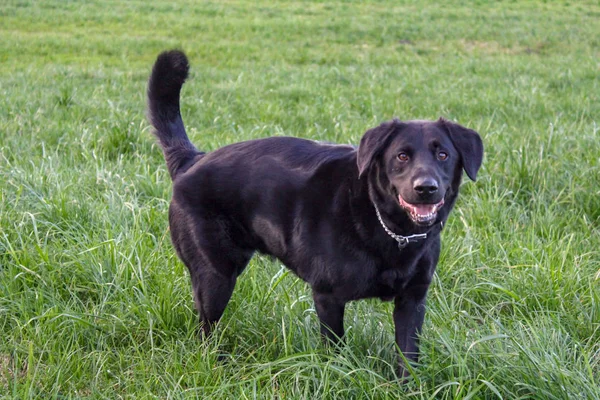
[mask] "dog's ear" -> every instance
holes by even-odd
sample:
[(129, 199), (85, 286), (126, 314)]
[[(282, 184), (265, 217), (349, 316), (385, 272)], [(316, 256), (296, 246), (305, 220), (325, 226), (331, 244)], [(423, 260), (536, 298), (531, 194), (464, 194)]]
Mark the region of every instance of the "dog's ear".
[(462, 126), (442, 118), (437, 121), (445, 127), (454, 146), (457, 150), (461, 158), (462, 165), (467, 175), (472, 181), (476, 180), (477, 173), (482, 163), (483, 157), (483, 144), (479, 134), (475, 131)]
[(357, 162), (359, 173), (359, 179), (363, 174), (369, 168), (375, 159), (386, 146), (393, 133), (400, 127), (401, 123), (399, 120), (394, 119), (394, 120), (382, 123), (378, 126), (367, 131), (362, 138), (358, 149)]

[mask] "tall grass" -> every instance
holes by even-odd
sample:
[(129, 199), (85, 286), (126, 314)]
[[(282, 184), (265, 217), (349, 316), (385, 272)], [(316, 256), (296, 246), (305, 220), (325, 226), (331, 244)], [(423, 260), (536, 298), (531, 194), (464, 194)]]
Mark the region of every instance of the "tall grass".
[[(372, 2), (128, 1), (7, 1), (0, 7), (0, 287), (0, 394), (7, 398), (361, 398), (478, 399), (483, 398), (600, 399), (600, 161), (599, 6), (597, 2), (450, 2), (376, 1)], [(171, 184), (162, 158), (145, 121), (145, 84), (152, 63), (159, 51), (176, 47), (186, 50), (192, 62), (192, 77), (183, 90), (183, 113), (191, 138), (202, 149), (211, 150), (236, 141), (279, 134), (356, 144), (366, 129), (390, 117), (434, 119), (443, 114), (481, 132), (487, 152), (478, 183), (466, 183), (443, 236), (442, 256), (428, 300), (421, 359), (408, 383), (398, 383), (390, 304), (372, 300), (350, 304), (346, 317), (347, 343), (336, 352), (322, 348), (309, 288), (277, 262), (257, 256), (243, 275), (213, 339), (199, 342), (189, 280), (170, 244), (166, 217)]]

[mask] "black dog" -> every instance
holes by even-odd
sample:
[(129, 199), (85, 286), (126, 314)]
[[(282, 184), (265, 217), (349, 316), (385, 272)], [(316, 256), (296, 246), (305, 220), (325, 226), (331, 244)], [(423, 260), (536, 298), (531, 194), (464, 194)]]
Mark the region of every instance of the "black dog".
[[(180, 113), (179, 99), (182, 86), (188, 75), (188, 60), (181, 51), (161, 53), (154, 65), (148, 88), (149, 118), (162, 147), (173, 183), (173, 195), (169, 212), (172, 241), (179, 256), (188, 268), (203, 332), (208, 334), (224, 312), (236, 282), (255, 251), (275, 256), (311, 286), (323, 336), (335, 341), (342, 337), (345, 304), (350, 301), (373, 297), (395, 301), (394, 319), (397, 345), (409, 360), (418, 358), (418, 337), (423, 323), (425, 298), (437, 264), (440, 250), (440, 232), (457, 198), (463, 169), (473, 181), (483, 160), (483, 144), (475, 131), (442, 119), (435, 121), (391, 121), (365, 132), (357, 151), (353, 146), (324, 144), (292, 137), (272, 137), (233, 144), (208, 153), (198, 151), (187, 137)], [(400, 371), (405, 376), (407, 371), (401, 362)]]

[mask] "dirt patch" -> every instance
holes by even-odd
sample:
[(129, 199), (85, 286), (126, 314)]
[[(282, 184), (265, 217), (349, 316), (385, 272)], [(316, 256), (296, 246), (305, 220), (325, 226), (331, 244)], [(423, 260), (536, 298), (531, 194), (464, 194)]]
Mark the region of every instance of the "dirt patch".
[(459, 41), (459, 45), (462, 47), (465, 52), (471, 53), (494, 54), (520, 54), (526, 52), (526, 48), (521, 46), (516, 45), (510, 47), (504, 46), (499, 43), (495, 41), (482, 41), (464, 40), (464, 39)]
[[(2, 392), (7, 392), (11, 383), (14, 379), (15, 368), (14, 363), (13, 357), (9, 354), (0, 354), (0, 388)], [(22, 368), (17, 371), (17, 378), (20, 379), (26, 376), (27, 372), (27, 363), (25, 363)]]

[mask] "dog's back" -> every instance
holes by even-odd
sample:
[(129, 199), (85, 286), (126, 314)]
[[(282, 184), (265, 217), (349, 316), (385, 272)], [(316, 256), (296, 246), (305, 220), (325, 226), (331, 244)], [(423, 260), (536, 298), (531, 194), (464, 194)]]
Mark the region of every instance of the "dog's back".
[(298, 224), (297, 218), (302, 214), (305, 223), (309, 223), (309, 216), (313, 215), (315, 220), (323, 219), (320, 215), (340, 192), (347, 194), (346, 184), (349, 176), (356, 175), (356, 156), (353, 147), (322, 144), (309, 140), (287, 137), (273, 137), (231, 144), (206, 154), (191, 167), (175, 179), (173, 189), (173, 202), (176, 207), (191, 208), (215, 215), (226, 215), (248, 234), (238, 239), (238, 244), (246, 244), (265, 253), (284, 258), (288, 248), (287, 238), (273, 239), (273, 232), (291, 232), (294, 225)]

